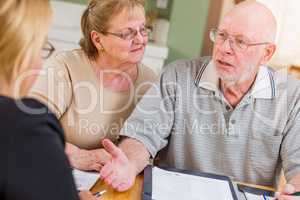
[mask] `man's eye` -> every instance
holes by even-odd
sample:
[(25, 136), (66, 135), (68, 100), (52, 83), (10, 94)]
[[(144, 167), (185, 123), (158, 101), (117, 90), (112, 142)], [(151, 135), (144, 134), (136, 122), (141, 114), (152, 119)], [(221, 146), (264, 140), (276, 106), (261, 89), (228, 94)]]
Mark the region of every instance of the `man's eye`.
[(218, 35), (218, 37), (222, 39), (226, 39), (227, 38), (227, 34), (222, 32), (219, 32)]
[(237, 44), (241, 45), (245, 45), (246, 43), (244, 39), (240, 38), (236, 38), (235, 41)]

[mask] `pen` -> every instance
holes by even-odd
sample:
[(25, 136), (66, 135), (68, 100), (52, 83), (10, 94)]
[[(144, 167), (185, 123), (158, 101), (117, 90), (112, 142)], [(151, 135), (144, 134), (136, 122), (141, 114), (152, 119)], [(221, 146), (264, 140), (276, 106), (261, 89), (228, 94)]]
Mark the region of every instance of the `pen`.
[(295, 192), (289, 195), (296, 196), (300, 196), (300, 191), (296, 191), (298, 192)]
[(266, 198), (265, 194), (263, 194), (263, 199), (266, 200), (267, 200), (267, 196)]
[[(300, 196), (300, 191), (296, 191), (298, 192), (295, 192), (291, 194), (287, 194), (287, 195), (294, 196)], [(279, 197), (281, 193), (280, 192), (276, 192), (275, 195), (275, 199), (279, 199), (277, 198)]]
[(102, 191), (100, 191), (93, 194), (93, 196), (97, 198), (101, 196), (108, 191), (104, 190)]

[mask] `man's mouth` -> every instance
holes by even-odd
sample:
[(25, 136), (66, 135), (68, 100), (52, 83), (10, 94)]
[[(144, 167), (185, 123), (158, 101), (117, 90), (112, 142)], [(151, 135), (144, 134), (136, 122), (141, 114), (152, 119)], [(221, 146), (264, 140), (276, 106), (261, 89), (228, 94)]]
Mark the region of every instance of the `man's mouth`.
[(233, 65), (227, 62), (221, 60), (217, 60), (218, 63), (224, 66), (233, 67)]

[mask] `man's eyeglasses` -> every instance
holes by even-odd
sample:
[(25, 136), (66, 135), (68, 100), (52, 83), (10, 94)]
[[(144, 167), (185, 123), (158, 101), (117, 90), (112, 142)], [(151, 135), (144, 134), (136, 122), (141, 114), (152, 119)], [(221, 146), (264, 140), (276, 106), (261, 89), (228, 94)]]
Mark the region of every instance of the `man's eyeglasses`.
[(268, 42), (254, 43), (250, 43), (248, 39), (241, 35), (231, 35), (224, 31), (216, 29), (212, 29), (210, 32), (210, 40), (215, 43), (218, 44), (222, 44), (228, 39), (229, 39), (229, 43), (232, 49), (237, 52), (242, 52), (246, 50), (247, 50), (247, 48), (251, 46), (264, 45), (271, 44)]
[(43, 59), (47, 59), (48, 58), (52, 55), (55, 50), (54, 46), (48, 41), (47, 41), (42, 48), (41, 52), (41, 56)]
[(117, 33), (105, 31), (101, 31), (101, 33), (106, 34), (108, 34), (116, 36), (124, 40), (125, 40), (129, 41), (134, 39), (139, 32), (143, 37), (147, 37), (152, 31), (152, 29), (151, 27), (143, 26), (138, 30), (130, 28), (127, 29), (122, 32), (115, 32)]

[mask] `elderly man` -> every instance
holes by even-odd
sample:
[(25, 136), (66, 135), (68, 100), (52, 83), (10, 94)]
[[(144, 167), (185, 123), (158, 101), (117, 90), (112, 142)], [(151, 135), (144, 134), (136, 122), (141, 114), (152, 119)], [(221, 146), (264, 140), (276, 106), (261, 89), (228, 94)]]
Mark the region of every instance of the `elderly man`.
[(242, 3), (234, 7), (224, 18), (217, 29), (212, 30), (209, 35), (214, 43), (213, 58), (203, 58), (191, 60), (183, 60), (172, 63), (162, 74), (159, 80), (141, 101), (132, 115), (128, 120), (121, 132), (123, 139), (118, 148), (107, 140), (103, 141), (103, 145), (112, 156), (112, 160), (102, 168), (101, 175), (104, 180), (118, 190), (127, 190), (134, 182), (135, 176), (142, 171), (149, 162), (150, 157), (156, 157), (159, 151), (159, 164), (167, 165), (173, 167), (228, 175), (239, 181), (263, 185), (274, 186), (279, 172), (283, 169), (288, 182), (286, 191), (281, 195), (280, 199), (295, 199), (289, 194), (300, 189), (300, 95), (300, 83), (285, 74), (276, 72), (265, 66), (275, 52), (276, 21), (270, 10), (259, 3), (251, 1)]

